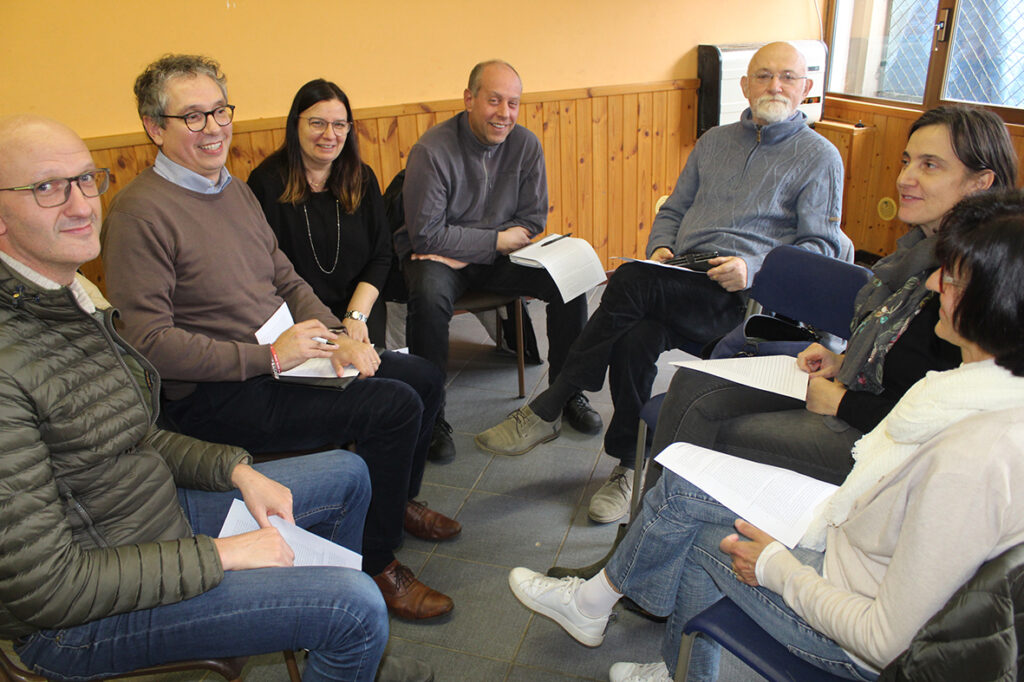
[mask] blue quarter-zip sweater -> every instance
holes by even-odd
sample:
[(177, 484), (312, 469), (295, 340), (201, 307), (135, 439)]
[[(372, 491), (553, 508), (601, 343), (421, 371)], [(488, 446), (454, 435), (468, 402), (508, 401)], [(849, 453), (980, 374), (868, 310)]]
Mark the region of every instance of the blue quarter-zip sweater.
[(853, 245), (840, 228), (843, 181), (843, 165), (836, 146), (809, 128), (802, 111), (782, 122), (764, 126), (754, 124), (749, 107), (737, 123), (711, 129), (699, 139), (672, 193), (655, 218), (647, 248), (648, 258), (658, 247), (666, 246), (676, 254), (716, 250), (723, 256), (741, 256), (747, 263), (748, 287), (768, 251), (780, 244), (792, 244), (829, 256), (852, 260)]

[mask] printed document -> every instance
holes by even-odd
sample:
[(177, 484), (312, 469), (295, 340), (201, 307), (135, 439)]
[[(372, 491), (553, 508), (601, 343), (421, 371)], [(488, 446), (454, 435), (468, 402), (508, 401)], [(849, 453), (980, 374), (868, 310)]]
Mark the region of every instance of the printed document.
[(775, 538), (791, 549), (797, 545), (813, 519), (817, 509), (838, 487), (786, 469), (749, 461), (687, 443), (673, 443), (656, 457), (656, 461), (703, 490), (737, 515)]
[[(282, 333), (295, 324), (286, 303), (282, 303), (275, 313), (254, 333), (259, 344), (273, 344)], [(337, 375), (329, 358), (311, 358), (294, 368), (281, 372), (281, 376), (288, 377), (321, 378), (336, 379)], [(356, 377), (359, 371), (349, 364), (343, 371), (343, 377)]]
[(514, 263), (528, 267), (546, 269), (558, 288), (563, 300), (569, 301), (606, 280), (606, 275), (599, 258), (590, 243), (585, 240), (556, 234), (551, 234), (510, 254), (510, 260)]
[(707, 276), (706, 275), (706, 271), (700, 270), (696, 270), (679, 265), (668, 264), (657, 261), (645, 259), (639, 259), (628, 257), (618, 257), (617, 255), (616, 259), (623, 260), (629, 262), (635, 262), (680, 271), (692, 272)]
[[(271, 515), (269, 519), (272, 526), (278, 530), (295, 555), (294, 566), (336, 566), (361, 570), (362, 566), (362, 559), (361, 555), (287, 522), (277, 515)], [(218, 537), (227, 537), (260, 529), (259, 525), (247, 508), (242, 500), (235, 499), (232, 504)]]
[(797, 367), (796, 359), (790, 356), (778, 355), (699, 360), (677, 361), (670, 363), (676, 366), (693, 369), (745, 385), (805, 401), (807, 389), (808, 375)]

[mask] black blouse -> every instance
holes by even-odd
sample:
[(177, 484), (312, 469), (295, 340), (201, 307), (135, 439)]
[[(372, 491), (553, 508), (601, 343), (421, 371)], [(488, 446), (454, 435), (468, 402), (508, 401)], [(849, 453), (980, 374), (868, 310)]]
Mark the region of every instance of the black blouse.
[[(364, 192), (358, 208), (353, 214), (346, 214), (329, 191), (314, 193), (305, 204), (294, 205), (277, 201), (284, 190), (284, 161), (271, 155), (252, 171), (247, 182), (257, 198), (282, 249), (292, 262), (298, 274), (310, 284), (316, 294), (338, 318), (343, 318), (356, 285), (365, 281), (381, 291), (384, 286), (391, 263), (391, 238), (378, 181), (371, 168), (363, 164), (362, 169), (365, 175)], [(340, 247), (338, 242), (340, 211)]]

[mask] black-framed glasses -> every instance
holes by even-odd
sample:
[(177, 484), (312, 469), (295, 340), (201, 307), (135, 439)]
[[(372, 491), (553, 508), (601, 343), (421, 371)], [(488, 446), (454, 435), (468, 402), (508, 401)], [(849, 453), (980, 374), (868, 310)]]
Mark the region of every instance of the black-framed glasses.
[(803, 75), (799, 75), (793, 72), (787, 71), (778, 74), (768, 71), (759, 71), (753, 75), (753, 79), (759, 84), (763, 86), (770, 84), (777, 76), (781, 83), (788, 86), (796, 85), (799, 81), (806, 80), (807, 76)]
[(328, 121), (324, 119), (315, 117), (298, 117), (306, 120), (308, 125), (313, 132), (320, 134), (324, 133), (329, 125), (333, 128), (335, 134), (339, 135), (347, 134), (354, 125), (352, 121), (344, 120)]
[(201, 132), (206, 126), (208, 117), (212, 117), (217, 124), (222, 127), (226, 126), (232, 122), (235, 108), (235, 105), (226, 104), (205, 112), (195, 111), (180, 115), (161, 114), (162, 117), (167, 118), (182, 119), (189, 130), (193, 132)]
[(72, 183), (76, 184), (85, 197), (96, 197), (104, 193), (109, 188), (110, 172), (106, 167), (88, 171), (77, 176), (62, 178), (52, 178), (29, 185), (5, 188), (0, 188), (0, 191), (31, 191), (37, 204), (43, 208), (47, 208), (60, 206), (67, 202), (70, 196)]

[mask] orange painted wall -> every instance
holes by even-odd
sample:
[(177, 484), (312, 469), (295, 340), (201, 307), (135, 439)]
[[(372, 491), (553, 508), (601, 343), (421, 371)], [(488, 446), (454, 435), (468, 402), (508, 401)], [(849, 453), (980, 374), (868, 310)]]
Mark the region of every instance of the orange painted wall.
[(86, 138), (139, 131), (131, 90), (134, 78), (145, 65), (164, 52), (202, 52), (219, 59), (229, 79), (231, 98), (240, 121), (284, 115), (297, 86), (316, 76), (335, 80), (348, 92), (356, 108), (460, 97), (470, 66), (481, 59), (501, 56), (517, 66), (528, 90), (540, 91), (696, 77), (696, 44), (820, 37), (816, 0), (773, 0), (769, 3), (740, 0), (521, 0), (511, 4), (461, 0), (315, 0), (311, 3), (277, 0), (52, 0), (46, 3), (0, 1), (0, 114), (34, 112), (62, 119)]

